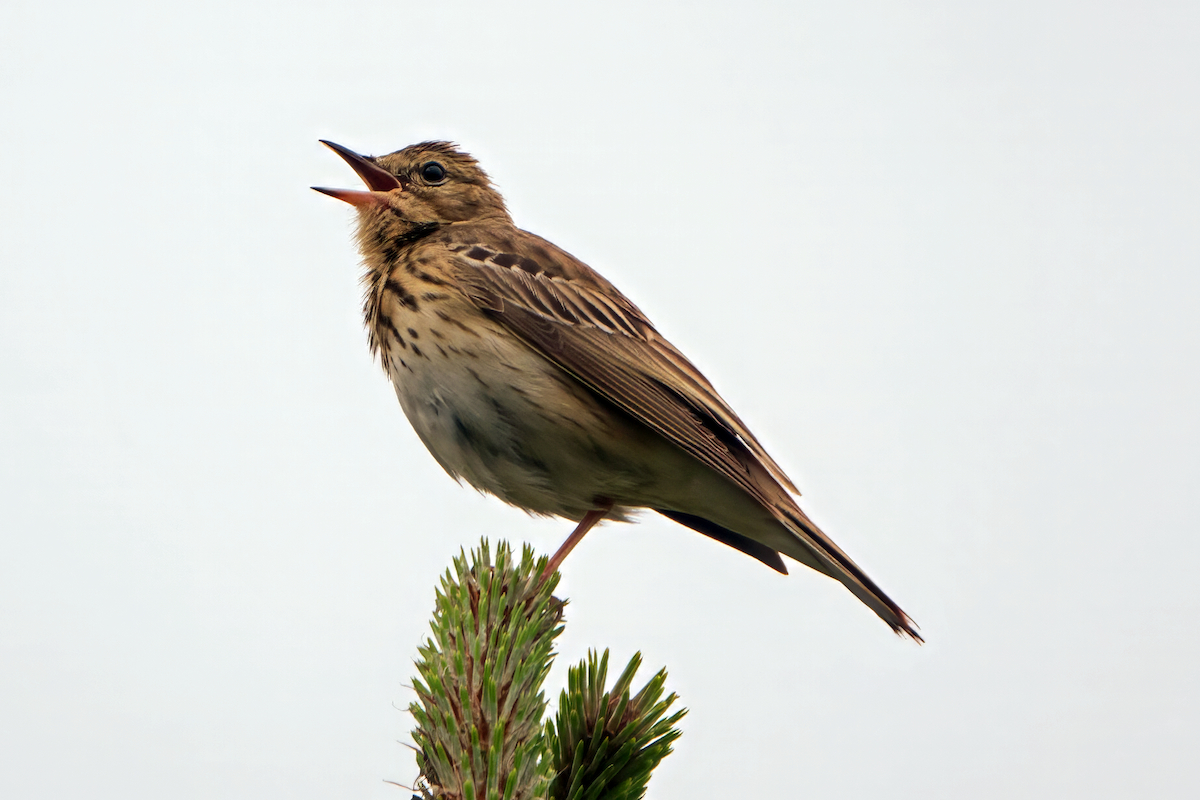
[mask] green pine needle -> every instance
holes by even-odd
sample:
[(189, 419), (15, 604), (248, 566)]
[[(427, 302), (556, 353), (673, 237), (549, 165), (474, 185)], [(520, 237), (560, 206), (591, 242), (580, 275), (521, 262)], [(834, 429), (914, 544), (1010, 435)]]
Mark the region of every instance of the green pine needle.
[(447, 569), (437, 590), (430, 638), (419, 648), (418, 677), (412, 681), (418, 700), (409, 706), (417, 725), (413, 733), (420, 775), (415, 800), (641, 800), (651, 773), (681, 734), (675, 725), (687, 711), (666, 715), (677, 695), (663, 696), (667, 672), (661, 670), (635, 695), (630, 690), (642, 656), (636, 653), (609, 691), (605, 691), (609, 653), (589, 652), (588, 658), (568, 670), (568, 688), (561, 693), (556, 720), (542, 724), (547, 701), (541, 688), (552, 664), (554, 639), (562, 632), (562, 602), (552, 597), (559, 575), (540, 581), (547, 562), (525, 545), (519, 564), (505, 541), (497, 545), (494, 565), (488, 543), (483, 539), (478, 549), (455, 558), (453, 572)]
[(557, 576), (541, 584), (540, 577), (547, 559), (535, 559), (532, 549), (525, 546), (520, 563), (514, 563), (511, 548), (505, 542), (498, 545), (494, 565), (486, 540), (479, 549), (454, 559), (454, 575), (448, 570), (442, 578), (431, 625), (433, 636), (419, 649), (418, 678), (413, 684), (419, 701), (409, 707), (418, 724), (413, 734), (423, 786), (418, 787), (426, 798), (476, 798), (480, 800), (521, 800), (545, 797), (549, 765), (542, 757), (542, 720), (547, 702), (541, 688), (552, 661), (554, 639), (561, 633), (562, 603), (551, 597)]
[(641, 663), (641, 653), (636, 653), (611, 690), (605, 691), (609, 652), (599, 656), (591, 650), (587, 658), (568, 672), (568, 689), (562, 692), (555, 721), (546, 725), (546, 753), (555, 764), (550, 796), (556, 800), (639, 800), (644, 797), (651, 772), (672, 749), (671, 745), (682, 733), (674, 726), (687, 712), (683, 709), (668, 717), (663, 716), (677, 698), (673, 693), (661, 700), (666, 677), (665, 670), (660, 671), (634, 696), (629, 695), (632, 680)]

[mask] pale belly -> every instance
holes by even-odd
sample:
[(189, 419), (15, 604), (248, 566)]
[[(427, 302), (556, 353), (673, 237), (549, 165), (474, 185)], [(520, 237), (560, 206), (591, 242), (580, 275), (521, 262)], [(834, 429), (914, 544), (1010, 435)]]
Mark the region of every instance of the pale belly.
[(404, 317), (413, 327), (398, 331), (407, 346), (385, 348), (385, 365), (407, 418), (430, 452), (448, 473), (529, 512), (578, 519), (604, 499), (616, 503), (612, 518), (622, 518), (630, 506), (652, 505), (663, 483), (688, 464), (688, 456), (601, 399), (492, 321), (476, 317), (473, 326), (485, 325), (491, 328), (470, 332), (444, 319), (411, 313)]

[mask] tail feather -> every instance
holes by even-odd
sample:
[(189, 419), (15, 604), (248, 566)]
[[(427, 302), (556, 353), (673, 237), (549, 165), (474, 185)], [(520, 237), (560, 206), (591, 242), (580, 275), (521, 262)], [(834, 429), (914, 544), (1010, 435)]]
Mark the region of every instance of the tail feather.
[(787, 509), (775, 505), (772, 510), (778, 519), (796, 535), (797, 551), (783, 553), (811, 566), (839, 581), (879, 616), (899, 635), (906, 635), (918, 643), (924, 642), (914, 621), (871, 580), (860, 567), (822, 532), (793, 502)]

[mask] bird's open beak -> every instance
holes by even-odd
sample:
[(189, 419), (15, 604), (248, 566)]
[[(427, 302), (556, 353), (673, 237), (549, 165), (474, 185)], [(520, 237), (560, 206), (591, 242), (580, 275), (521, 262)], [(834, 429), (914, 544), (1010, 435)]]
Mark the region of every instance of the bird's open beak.
[(340, 155), (355, 171), (372, 191), (347, 190), (311, 187), (315, 190), (358, 207), (377, 205), (384, 206), (388, 205), (385, 193), (404, 186), (399, 179), (370, 160), (340, 145), (324, 140), (319, 140)]
[(377, 206), (384, 207), (388, 205), (386, 198), (383, 194), (365, 191), (334, 189), (315, 186), (311, 189), (343, 201), (357, 207)]

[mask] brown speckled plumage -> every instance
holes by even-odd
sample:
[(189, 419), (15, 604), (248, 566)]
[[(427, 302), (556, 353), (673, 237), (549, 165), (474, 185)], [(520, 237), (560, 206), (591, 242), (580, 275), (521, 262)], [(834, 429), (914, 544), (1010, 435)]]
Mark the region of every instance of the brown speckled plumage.
[(585, 531), (602, 518), (625, 519), (632, 509), (650, 508), (786, 573), (780, 552), (841, 582), (895, 630), (920, 640), (910, 619), (798, 508), (795, 486), (704, 376), (656, 330), (647, 317), (609, 282), (560, 248), (514, 225), (503, 200), (475, 159), (446, 142), (424, 142), (382, 157), (366, 158), (328, 142), (361, 176), (371, 191), (319, 190), (355, 205), (359, 214), (358, 242), (366, 263), (364, 313), (370, 346), (393, 381), (400, 403), (422, 441), (447, 472), (532, 513), (565, 517), (581, 523), (552, 563), (556, 564)]

